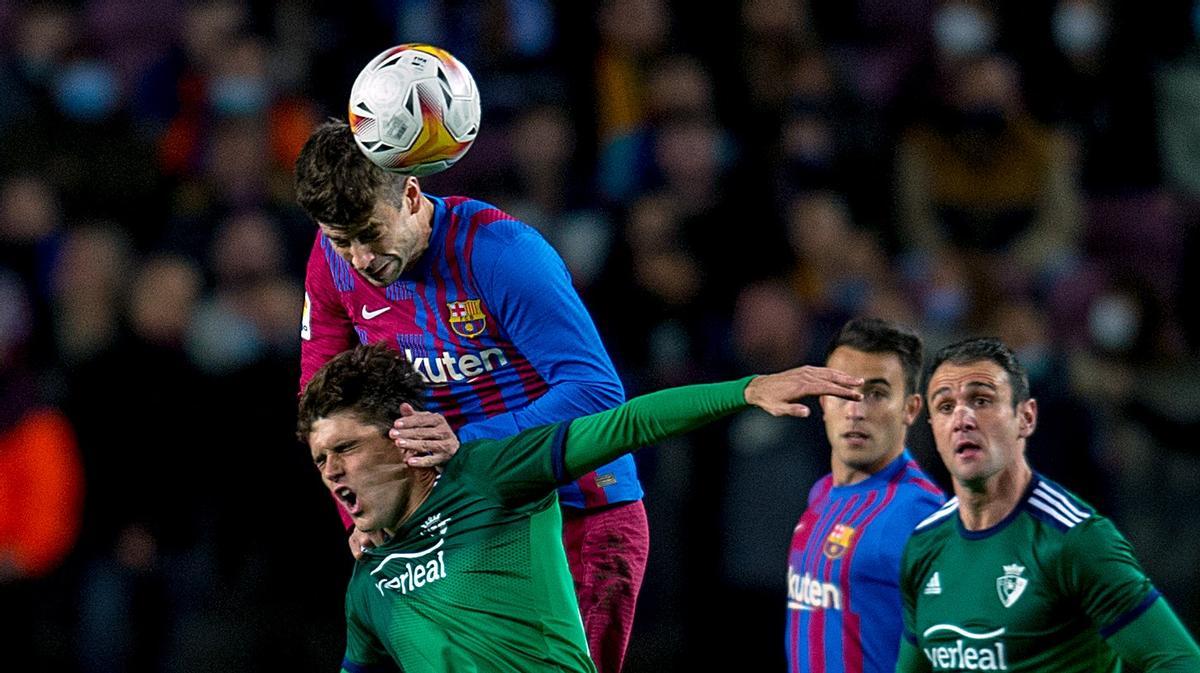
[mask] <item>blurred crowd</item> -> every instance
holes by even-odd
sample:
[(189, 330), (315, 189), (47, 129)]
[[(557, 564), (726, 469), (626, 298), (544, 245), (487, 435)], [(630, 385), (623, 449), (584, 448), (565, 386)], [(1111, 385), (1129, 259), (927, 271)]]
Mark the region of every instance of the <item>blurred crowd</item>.
[[(422, 181), (428, 192), (480, 197), (538, 228), (565, 258), (631, 394), (820, 361), (826, 341), (847, 317), (871, 314), (915, 326), (933, 349), (963, 335), (997, 334), (1018, 350), (1043, 411), (1029, 461), (1112, 516), (1194, 634), (1200, 630), (1200, 457), (1191, 434), (1200, 424), (1200, 310), (1186, 308), (1200, 286), (1200, 6), (1191, 0), (1032, 0), (744, 0), (711, 4), (648, 0), (372, 0), (363, 2), (186, 0), (0, 1), (0, 601), (9, 656), (38, 671), (334, 670), (342, 655), (341, 597), (350, 566), (335, 514), (293, 433), (303, 266), (316, 230), (293, 203), (291, 163), (316, 122), (343, 114), (357, 69), (390, 44), (425, 41), (447, 48), (471, 69), (482, 91), (483, 130), (459, 165)], [(626, 671), (668, 670), (730, 662), (781, 668), (785, 549), (811, 483), (829, 467), (820, 422), (751, 414), (640, 456), (654, 545)], [(924, 467), (946, 479), (922, 420), (909, 438)]]

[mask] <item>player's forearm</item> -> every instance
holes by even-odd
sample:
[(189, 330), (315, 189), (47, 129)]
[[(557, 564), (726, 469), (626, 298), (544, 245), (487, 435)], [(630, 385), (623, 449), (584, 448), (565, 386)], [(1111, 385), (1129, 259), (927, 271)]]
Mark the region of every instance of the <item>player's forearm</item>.
[(1108, 642), (1123, 660), (1135, 666), (1146, 673), (1189, 672), (1200, 671), (1200, 648), (1179, 620), (1164, 598), (1160, 597), (1142, 614), (1108, 638)]
[(691, 430), (748, 407), (744, 394), (745, 387), (753, 377), (747, 377), (739, 380), (721, 383), (695, 385), (668, 389), (635, 398), (611, 410), (579, 418), (571, 423), (566, 441), (564, 461), (567, 473), (573, 479), (643, 445), (650, 444)]

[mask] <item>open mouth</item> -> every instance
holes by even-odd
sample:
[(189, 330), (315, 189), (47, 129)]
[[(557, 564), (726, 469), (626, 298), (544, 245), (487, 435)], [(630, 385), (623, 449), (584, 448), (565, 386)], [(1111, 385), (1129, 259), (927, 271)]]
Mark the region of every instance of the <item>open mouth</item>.
[(357, 499), (357, 495), (348, 487), (342, 486), (334, 490), (334, 494), (349, 514), (355, 516), (361, 513), (361, 508), (358, 504)]
[(842, 437), (852, 443), (861, 443), (870, 439), (871, 435), (868, 433), (860, 431), (851, 431), (843, 433)]
[(975, 443), (967, 441), (963, 441), (958, 443), (955, 447), (955, 455), (975, 455), (981, 451), (981, 447)]

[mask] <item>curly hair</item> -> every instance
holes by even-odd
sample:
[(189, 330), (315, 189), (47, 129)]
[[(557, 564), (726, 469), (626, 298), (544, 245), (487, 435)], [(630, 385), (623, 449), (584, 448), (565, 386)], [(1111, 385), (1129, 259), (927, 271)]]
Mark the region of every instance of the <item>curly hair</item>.
[(306, 443), (316, 421), (342, 411), (349, 411), (362, 421), (386, 429), (398, 417), (401, 405), (406, 402), (418, 409), (422, 409), (421, 400), (426, 385), (411, 363), (403, 354), (381, 343), (370, 345), (359, 345), (334, 357), (319, 370), (309, 382), (300, 398), (297, 431), (298, 439)]
[(298, 203), (313, 219), (332, 228), (349, 232), (362, 228), (370, 217), (379, 198), (383, 197), (395, 205), (401, 204), (405, 176), (387, 172), (371, 162), (356, 145), (349, 124), (339, 120), (330, 120), (317, 128), (306, 142), (295, 164), (295, 186)]

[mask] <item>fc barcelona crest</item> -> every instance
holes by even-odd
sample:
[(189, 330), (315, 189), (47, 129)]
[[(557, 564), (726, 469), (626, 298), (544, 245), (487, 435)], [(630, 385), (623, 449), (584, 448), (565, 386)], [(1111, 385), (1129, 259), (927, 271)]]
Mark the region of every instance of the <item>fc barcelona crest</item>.
[(996, 579), (996, 586), (1001, 603), (1007, 608), (1012, 606), (1020, 597), (1028, 584), (1028, 579), (1020, 576), (1025, 569), (1022, 565), (1015, 564), (1009, 565), (1003, 565), (1004, 575)]
[(447, 302), (449, 313), (450, 327), (458, 335), (468, 338), (475, 338), (485, 330), (486, 324), (486, 317), (481, 306), (481, 300), (475, 299), (470, 299), (463, 301)]
[(830, 559), (837, 559), (841, 557), (851, 544), (856, 530), (852, 527), (844, 524), (836, 524), (832, 530), (826, 540), (823, 549), (824, 555)]

